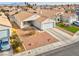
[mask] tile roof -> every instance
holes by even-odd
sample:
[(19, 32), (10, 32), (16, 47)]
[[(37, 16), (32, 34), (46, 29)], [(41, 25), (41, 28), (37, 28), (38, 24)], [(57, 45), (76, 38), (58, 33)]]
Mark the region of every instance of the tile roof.
[(46, 20), (47, 19), (49, 18), (42, 16), (40, 16), (36, 21), (41, 23), (42, 22)]
[(8, 19), (6, 18), (0, 17), (0, 24), (6, 26), (12, 27), (12, 26)]
[[(57, 8), (47, 9), (41, 9), (37, 8), (36, 11), (38, 13), (35, 13), (41, 16), (37, 19), (37, 21), (41, 22), (47, 19), (48, 18), (52, 18), (56, 17), (57, 13), (63, 13), (63, 17), (66, 17), (67, 18), (74, 14), (75, 13), (67, 12), (69, 13), (65, 13), (65, 11), (63, 7), (55, 7)], [(33, 15), (32, 11), (33, 12), (36, 10), (28, 9), (32, 12), (21, 12), (15, 15), (15, 16), (17, 19), (22, 21), (29, 17)], [(68, 9), (68, 6), (64, 6), (67, 7)], [(73, 7), (75, 6), (70, 6)]]
[(49, 17), (55, 17), (56, 15), (56, 13), (60, 12), (64, 12), (64, 9), (62, 8), (55, 8), (51, 9), (37, 9), (37, 13), (44, 16)]
[(75, 15), (75, 13), (69, 12), (68, 13), (64, 13), (63, 17), (68, 18), (74, 15)]
[(14, 15), (16, 18), (17, 19), (21, 21), (25, 20), (25, 19), (30, 17), (34, 14), (27, 12), (22, 12), (24, 11), (20, 12), (19, 13)]
[(13, 15), (18, 11), (14, 10), (10, 12), (9, 11), (9, 15)]

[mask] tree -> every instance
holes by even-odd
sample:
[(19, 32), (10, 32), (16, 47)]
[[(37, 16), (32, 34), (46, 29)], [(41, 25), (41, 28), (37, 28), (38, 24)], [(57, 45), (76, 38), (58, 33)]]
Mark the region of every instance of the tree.
[(33, 4), (36, 6), (37, 6), (37, 4)]
[(32, 8), (34, 7), (30, 4), (27, 4), (27, 7)]
[(17, 5), (17, 9), (18, 8), (21, 6)]
[(0, 10), (4, 13), (6, 11), (3, 9)]
[(72, 13), (75, 12), (75, 9), (70, 8), (72, 9), (70, 10)]
[(27, 5), (26, 1), (25, 4), (26, 5)]

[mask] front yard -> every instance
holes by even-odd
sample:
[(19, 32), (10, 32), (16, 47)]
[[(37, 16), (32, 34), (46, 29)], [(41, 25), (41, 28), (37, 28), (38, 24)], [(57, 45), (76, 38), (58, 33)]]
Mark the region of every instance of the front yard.
[(13, 52), (14, 54), (24, 51), (24, 47), (23, 47), (22, 43), (19, 38), (18, 35), (17, 35), (15, 30), (12, 30), (12, 36), (10, 38), (10, 42), (13, 49)]
[(62, 28), (73, 33), (77, 33), (75, 32), (79, 31), (79, 27), (73, 25), (69, 26), (66, 26), (62, 23), (58, 23), (57, 26)]

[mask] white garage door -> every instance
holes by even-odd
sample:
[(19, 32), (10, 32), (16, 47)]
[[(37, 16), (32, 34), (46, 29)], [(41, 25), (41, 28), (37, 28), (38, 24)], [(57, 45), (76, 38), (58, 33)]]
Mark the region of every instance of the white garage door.
[(54, 26), (55, 25), (51, 22), (52, 23), (45, 23), (42, 25), (42, 29), (44, 29), (53, 28)]

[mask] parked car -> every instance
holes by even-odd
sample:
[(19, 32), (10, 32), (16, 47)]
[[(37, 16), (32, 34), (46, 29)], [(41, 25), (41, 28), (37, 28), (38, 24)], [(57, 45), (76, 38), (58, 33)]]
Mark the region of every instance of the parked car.
[(72, 25), (79, 26), (79, 21), (76, 21), (72, 23), (74, 24)]

